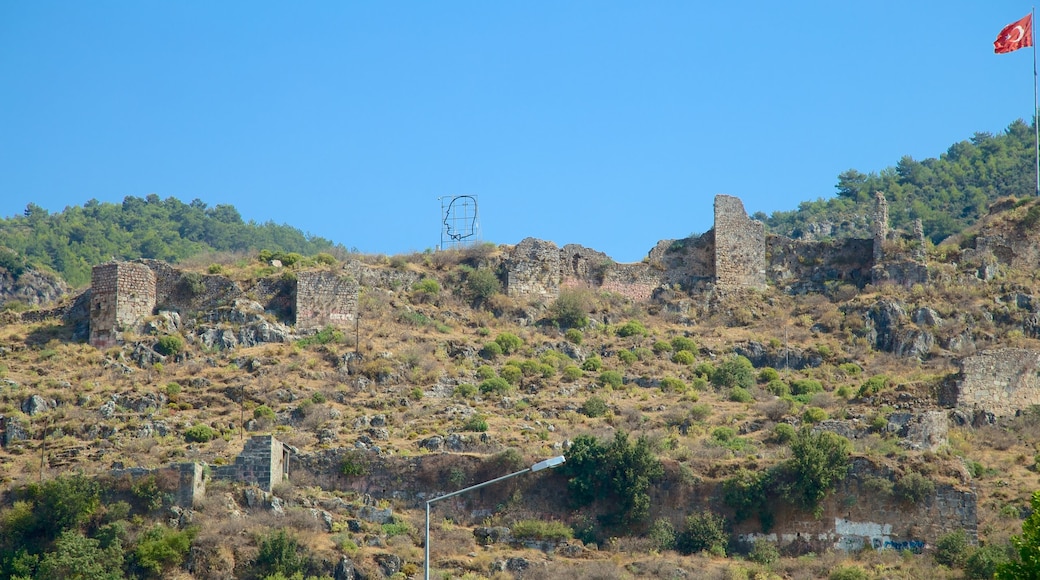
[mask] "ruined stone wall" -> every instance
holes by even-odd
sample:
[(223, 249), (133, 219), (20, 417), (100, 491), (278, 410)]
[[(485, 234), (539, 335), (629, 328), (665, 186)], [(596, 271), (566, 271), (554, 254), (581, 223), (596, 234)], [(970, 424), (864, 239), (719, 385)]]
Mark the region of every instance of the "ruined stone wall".
[(159, 477), (166, 484), (175, 482), (176, 488), (171, 491), (174, 505), (184, 508), (192, 508), (198, 500), (204, 497), (206, 489), (205, 480), (205, 467), (202, 463), (190, 462), (173, 464), (164, 468), (152, 469), (136, 467), (130, 468), (115, 469), (110, 472), (113, 477), (128, 477), (132, 480), (137, 480), (154, 475)]
[(662, 284), (662, 270), (647, 263), (636, 263), (626, 264), (616, 263), (606, 254), (575, 244), (568, 244), (560, 250), (561, 277), (560, 286), (566, 288), (591, 288), (616, 294), (635, 300), (648, 300), (652, 295), (654, 290)]
[(777, 287), (793, 293), (821, 292), (828, 281), (843, 281), (861, 288), (872, 281), (872, 239), (849, 239), (814, 241), (793, 240), (782, 236), (769, 235), (767, 241), (768, 277)]
[(156, 305), (156, 281), (154, 273), (145, 265), (139, 263), (119, 262), (111, 262), (93, 267), (92, 273), (89, 341), (92, 346), (103, 349), (116, 345), (119, 341), (119, 334), (124, 328), (132, 326), (141, 318), (151, 314)]
[(288, 476), (288, 452), (285, 445), (270, 435), (260, 435), (251, 437), (246, 443), (241, 454), (236, 457), (234, 464), (212, 467), (212, 479), (235, 481), (255, 485), (265, 491), (270, 492)]
[(757, 522), (745, 522), (736, 526), (735, 531), (739, 542), (771, 541), (789, 553), (821, 552), (832, 549), (858, 551), (866, 548), (906, 550), (919, 553), (947, 533), (963, 529), (973, 542), (978, 538), (977, 495), (971, 490), (944, 483), (937, 484), (935, 494), (914, 504), (908, 504), (895, 497), (880, 496), (864, 483), (873, 478), (893, 479), (893, 473), (862, 458), (855, 458), (849, 475), (825, 501), (820, 518), (790, 506), (778, 505), (771, 532), (763, 535)]
[(336, 326), (343, 326), (356, 320), (358, 306), (359, 286), (355, 279), (330, 271), (304, 271), (297, 274), (296, 304), (295, 321), (298, 330), (310, 330), (319, 329), (329, 325)]
[(875, 192), (875, 208), (872, 226), (873, 232), (873, 258), (875, 263), (881, 262), (884, 257), (884, 244), (888, 236), (888, 208), (887, 201), (883, 193), (879, 192)]
[(511, 297), (542, 297), (550, 298), (558, 296), (561, 283), (561, 252), (554, 243), (533, 238), (526, 238), (515, 246), (505, 262), (507, 271), (506, 292)]
[(765, 284), (765, 240), (764, 223), (748, 218), (740, 198), (724, 195), (716, 195), (715, 202), (715, 282), (718, 289), (723, 291), (744, 288), (762, 288)]
[(961, 371), (959, 377), (941, 390), (939, 403), (956, 409), (972, 416), (982, 412), (991, 417), (1012, 417), (1019, 411), (1040, 403), (1040, 352), (1030, 350), (1009, 348), (986, 351), (959, 360)]

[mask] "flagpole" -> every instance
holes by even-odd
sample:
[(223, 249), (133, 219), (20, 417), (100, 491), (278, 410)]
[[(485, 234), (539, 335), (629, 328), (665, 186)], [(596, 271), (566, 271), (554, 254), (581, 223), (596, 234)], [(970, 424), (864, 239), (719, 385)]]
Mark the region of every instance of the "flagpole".
[(1040, 198), (1040, 118), (1037, 117), (1040, 112), (1040, 103), (1038, 103), (1037, 90), (1037, 63), (1035, 33), (1035, 7), (1032, 7), (1030, 16), (1031, 30), (1033, 34), (1032, 44), (1033, 52), (1034, 92), (1034, 138), (1035, 136), (1034, 148), (1036, 163), (1036, 196)]

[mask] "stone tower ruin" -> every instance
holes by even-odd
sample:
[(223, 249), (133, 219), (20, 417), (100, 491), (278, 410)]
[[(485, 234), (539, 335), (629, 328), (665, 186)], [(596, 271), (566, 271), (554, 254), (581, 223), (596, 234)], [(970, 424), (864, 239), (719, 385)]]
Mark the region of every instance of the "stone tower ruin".
[(298, 330), (309, 330), (320, 329), (328, 325), (341, 326), (356, 319), (358, 309), (359, 283), (349, 276), (343, 276), (331, 271), (302, 271), (297, 274), (295, 321)]
[(725, 195), (716, 195), (714, 204), (715, 218), (715, 283), (717, 288), (722, 291), (743, 288), (763, 288), (766, 283), (765, 231), (763, 223), (749, 218), (740, 199), (736, 197)]
[(95, 266), (92, 270), (89, 343), (96, 348), (103, 349), (119, 344), (119, 335), (125, 329), (132, 326), (143, 317), (151, 315), (156, 304), (156, 277), (150, 268), (144, 264), (125, 262), (111, 262)]

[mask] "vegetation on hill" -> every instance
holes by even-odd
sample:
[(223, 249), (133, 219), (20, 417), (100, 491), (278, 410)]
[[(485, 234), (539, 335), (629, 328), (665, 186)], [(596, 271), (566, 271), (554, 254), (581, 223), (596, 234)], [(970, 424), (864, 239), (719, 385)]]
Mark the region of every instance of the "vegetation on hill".
[(291, 226), (266, 223), (244, 222), (236, 208), (222, 203), (212, 207), (197, 199), (188, 204), (171, 197), (162, 200), (155, 193), (143, 198), (127, 196), (120, 205), (89, 200), (84, 206), (74, 206), (53, 214), (30, 202), (23, 215), (0, 220), (0, 265), (17, 275), (28, 266), (48, 268), (58, 273), (73, 287), (89, 283), (92, 267), (111, 259), (131, 260), (141, 258), (158, 259), (173, 263), (198, 254), (215, 251), (236, 252), (262, 249), (311, 255), (342, 248), (323, 238), (308, 235)]
[(790, 236), (807, 231), (810, 224), (826, 222), (841, 229), (842, 237), (870, 237), (869, 223), (863, 209), (873, 203), (874, 193), (879, 191), (885, 194), (889, 207), (889, 223), (895, 228), (910, 231), (915, 219), (921, 219), (926, 237), (936, 243), (972, 225), (986, 213), (986, 207), (998, 198), (1011, 196), (1024, 197), (1036, 194), (1034, 145), (1034, 128), (1019, 119), (1008, 126), (1003, 134), (977, 133), (969, 140), (956, 143), (940, 156), (919, 161), (905, 155), (894, 167), (866, 174), (851, 168), (838, 176), (836, 197), (802, 202), (797, 210), (776, 212), (769, 216), (755, 214), (774, 232)]

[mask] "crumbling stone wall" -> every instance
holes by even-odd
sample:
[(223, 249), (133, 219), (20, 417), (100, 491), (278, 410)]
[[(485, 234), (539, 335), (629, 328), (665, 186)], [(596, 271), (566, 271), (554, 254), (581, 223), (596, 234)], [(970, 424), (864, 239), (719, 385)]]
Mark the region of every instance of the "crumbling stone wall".
[(765, 286), (765, 236), (763, 223), (749, 218), (739, 198), (726, 195), (716, 195), (715, 200), (715, 282), (718, 289), (723, 291), (744, 288), (759, 288)]
[(1014, 416), (1019, 411), (1040, 403), (1040, 352), (1024, 349), (1009, 348), (986, 351), (959, 360), (961, 370), (959, 375), (940, 391), (940, 403), (974, 417), (981, 413), (991, 418)]
[(254, 485), (269, 493), (289, 475), (290, 448), (270, 435), (257, 435), (250, 438), (246, 443), (241, 454), (236, 457), (234, 464), (212, 467), (212, 479), (236, 481)]
[(760, 533), (757, 522), (743, 522), (734, 528), (739, 542), (771, 541), (787, 553), (800, 554), (830, 550), (858, 551), (866, 548), (907, 550), (919, 553), (947, 533), (963, 529), (972, 541), (976, 541), (978, 528), (977, 495), (974, 491), (946, 483), (937, 483), (935, 494), (914, 504), (909, 504), (896, 497), (885, 497), (871, 490), (866, 482), (873, 478), (893, 479), (893, 472), (862, 458), (855, 458), (849, 475), (824, 502), (822, 515), (817, 517), (791, 506), (779, 505), (772, 530), (767, 534)]
[(515, 246), (506, 262), (507, 277), (506, 282), (506, 292), (511, 297), (556, 297), (559, 293), (561, 278), (561, 253), (554, 243), (528, 237)]
[(156, 305), (156, 281), (154, 273), (145, 264), (125, 262), (110, 262), (92, 268), (89, 344), (102, 349), (114, 346), (119, 343), (119, 333), (125, 328), (132, 326), (143, 317), (151, 314)]
[(335, 272), (324, 270), (322, 271), (305, 271), (297, 273), (296, 306), (295, 322), (298, 330), (308, 330), (319, 329), (329, 325), (336, 326), (344, 326), (356, 319), (358, 306), (359, 284), (353, 278), (342, 276)]
[(624, 296), (633, 300), (648, 300), (656, 289), (662, 284), (662, 272), (647, 263), (620, 264), (615, 262), (606, 254), (575, 244), (569, 244), (560, 249), (561, 277), (560, 286), (565, 287), (588, 287)]
[(116, 477), (126, 476), (135, 480), (154, 475), (163, 476), (163, 480), (172, 480), (176, 482), (176, 489), (172, 490), (173, 504), (183, 508), (192, 508), (198, 499), (202, 498), (205, 494), (205, 468), (204, 464), (193, 462), (186, 462), (171, 465), (163, 468), (151, 469), (138, 467), (117, 469), (112, 470), (111, 474)]

